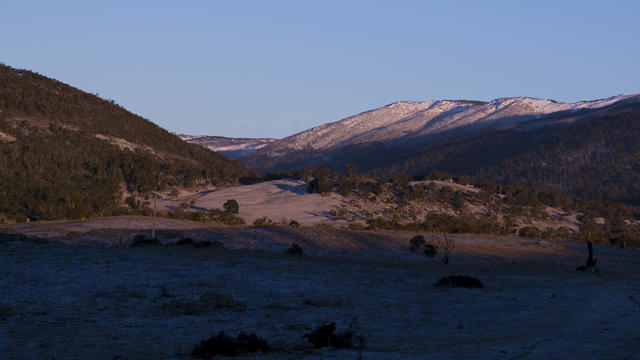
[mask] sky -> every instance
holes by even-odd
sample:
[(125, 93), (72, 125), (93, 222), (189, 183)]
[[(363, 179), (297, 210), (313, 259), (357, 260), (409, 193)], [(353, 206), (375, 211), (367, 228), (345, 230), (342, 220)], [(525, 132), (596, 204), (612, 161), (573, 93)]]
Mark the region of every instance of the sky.
[(276, 1), (64, 1), (0, 0), (0, 62), (16, 68), (28, 69), (114, 101), (174, 133), (239, 137), (282, 137), (400, 100), (455, 99), (489, 100), (501, 97), (526, 96), (572, 102), (640, 92), (639, 1)]

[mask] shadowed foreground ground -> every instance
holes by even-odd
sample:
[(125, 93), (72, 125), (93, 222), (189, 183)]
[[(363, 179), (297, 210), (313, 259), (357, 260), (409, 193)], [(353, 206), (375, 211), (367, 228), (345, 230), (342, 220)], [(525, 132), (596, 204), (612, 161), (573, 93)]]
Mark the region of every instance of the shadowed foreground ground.
[[(233, 335), (245, 330), (287, 349), (263, 358), (354, 359), (439, 359), (462, 358), (497, 359), (614, 359), (635, 358), (640, 350), (640, 254), (612, 248), (598, 248), (600, 273), (576, 272), (574, 267), (583, 264), (582, 243), (568, 246), (572, 249), (537, 251), (535, 257), (503, 257), (486, 246), (484, 255), (469, 250), (453, 257), (450, 266), (399, 249), (366, 253), (318, 248), (303, 258), (284, 256), (280, 250), (247, 250), (203, 249), (158, 246), (139, 248), (121, 246), (64, 244), (59, 242), (6, 241), (0, 242), (0, 263), (4, 272), (0, 280), (0, 353), (16, 359), (58, 358), (131, 359), (187, 358), (195, 343), (221, 330)], [(355, 321), (355, 330), (368, 340), (364, 351), (296, 349), (291, 344), (319, 323), (335, 321), (340, 331)], [(432, 286), (439, 278), (452, 274), (469, 274), (483, 281), (485, 289), (443, 289)]]

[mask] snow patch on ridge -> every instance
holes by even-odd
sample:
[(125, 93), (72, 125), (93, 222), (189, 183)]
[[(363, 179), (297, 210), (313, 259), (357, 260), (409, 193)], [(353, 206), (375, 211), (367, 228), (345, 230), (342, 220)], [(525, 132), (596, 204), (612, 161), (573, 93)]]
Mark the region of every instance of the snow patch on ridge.
[[(377, 143), (389, 147), (404, 145), (414, 146), (444, 139), (450, 137), (506, 126), (516, 125), (551, 113), (584, 109), (595, 109), (611, 105), (634, 96), (618, 95), (604, 99), (566, 103), (528, 97), (512, 97), (495, 99), (489, 102), (468, 100), (449, 100), (401, 101), (393, 103), (330, 123), (323, 124), (279, 140), (273, 140), (252, 144), (247, 141), (252, 139), (229, 139), (223, 143), (217, 143), (213, 146), (204, 145), (213, 150), (232, 153), (232, 157), (242, 157), (249, 154), (246, 161), (259, 168), (265, 162), (272, 162), (293, 157), (310, 161), (314, 159), (324, 159), (334, 152), (350, 146), (357, 146)], [(188, 141), (203, 144), (205, 137), (192, 136)], [(233, 140), (245, 142), (229, 143)]]
[(624, 94), (593, 101), (583, 101), (575, 103), (564, 103), (527, 97), (500, 98), (487, 102), (460, 100), (430, 100), (419, 102), (400, 101), (331, 123), (327, 123), (274, 142), (260, 149), (255, 153), (273, 157), (281, 156), (297, 151), (307, 151), (312, 152), (338, 148), (351, 145), (378, 142), (392, 144), (407, 141), (417, 141), (426, 137), (477, 131), (483, 129), (514, 124), (553, 112), (584, 109), (593, 109), (606, 106), (629, 97)]
[(180, 134), (179, 137), (185, 141), (203, 146), (213, 151), (219, 152), (231, 158), (235, 158), (249, 154), (270, 144), (277, 139), (265, 138), (230, 138), (217, 136), (189, 135)]
[(545, 100), (525, 97), (517, 98), (520, 102), (533, 108), (536, 112), (546, 114), (562, 111), (573, 111), (583, 109), (595, 109), (607, 106), (630, 97), (630, 95), (619, 94), (621, 95), (613, 96), (608, 98), (590, 101), (582, 101), (574, 103), (564, 103), (551, 100)]

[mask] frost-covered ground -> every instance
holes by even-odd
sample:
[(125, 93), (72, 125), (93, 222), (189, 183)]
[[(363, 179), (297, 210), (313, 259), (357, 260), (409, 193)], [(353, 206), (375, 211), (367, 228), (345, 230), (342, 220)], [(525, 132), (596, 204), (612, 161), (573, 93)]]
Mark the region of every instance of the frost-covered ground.
[[(118, 246), (11, 241), (0, 242), (0, 353), (10, 359), (144, 359), (187, 358), (194, 344), (220, 330), (233, 335), (250, 331), (286, 350), (257, 358), (286, 359), (629, 359), (637, 358), (640, 347), (640, 253), (597, 246), (600, 272), (577, 272), (574, 267), (583, 264), (583, 243), (557, 246), (534, 241), (493, 239), (503, 247), (492, 247), (485, 237), (473, 248), (473, 236), (468, 236), (449, 266), (397, 248), (367, 252), (309, 248), (304, 258), (286, 256), (279, 250), (234, 250), (164, 246), (137, 248)], [(356, 332), (366, 337), (367, 345), (363, 351), (297, 349), (296, 341), (317, 324), (333, 321), (341, 331), (354, 321)], [(443, 289), (432, 286), (439, 278), (453, 274), (469, 274), (483, 281), (485, 289)], [(499, 251), (530, 248), (532, 256), (526, 251), (513, 251), (514, 256), (502, 256)]]

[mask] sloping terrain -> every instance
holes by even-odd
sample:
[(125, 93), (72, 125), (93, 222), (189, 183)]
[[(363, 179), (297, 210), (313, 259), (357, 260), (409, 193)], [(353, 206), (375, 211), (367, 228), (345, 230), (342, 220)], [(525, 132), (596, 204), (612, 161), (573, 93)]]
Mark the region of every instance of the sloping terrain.
[(445, 171), (460, 175), (465, 174), (509, 184), (521, 182), (533, 186), (556, 189), (582, 197), (640, 205), (640, 144), (637, 140), (640, 135), (640, 95), (632, 95), (572, 104), (526, 98), (499, 99), (488, 103), (454, 102), (397, 103), (335, 123), (329, 124), (277, 141), (239, 160), (245, 163), (266, 170), (298, 168), (305, 166), (326, 164), (339, 171), (345, 171), (345, 164), (355, 165), (360, 172), (375, 171), (378, 176), (390, 177), (402, 174), (420, 175), (433, 171)]
[(221, 185), (235, 183), (242, 177), (255, 176), (254, 172), (223, 156), (184, 141), (147, 120), (129, 112), (112, 101), (102, 99), (31, 71), (14, 69), (0, 64), (0, 157), (0, 222), (6, 218), (22, 220), (76, 218), (94, 215), (108, 215), (116, 211), (124, 192), (145, 192), (156, 188), (191, 186), (197, 184)]
[[(243, 232), (247, 225), (277, 229), (314, 227), (379, 231), (426, 231), (448, 233), (469, 233), (499, 235), (517, 234), (527, 237), (541, 237), (552, 241), (582, 240), (588, 228), (594, 243), (640, 249), (640, 234), (638, 230), (638, 210), (627, 206), (609, 206), (560, 194), (541, 192), (537, 189), (519, 186), (492, 190), (465, 186), (447, 181), (418, 181), (405, 186), (383, 185), (384, 190), (368, 190), (369, 185), (362, 182), (358, 189), (354, 189), (346, 196), (335, 190), (324, 195), (306, 192), (307, 185), (302, 181), (289, 179), (272, 181), (199, 192), (183, 191), (176, 195), (158, 194), (155, 204), (149, 199), (147, 216), (125, 216), (98, 218), (80, 221), (44, 221), (5, 225), (4, 229), (39, 237), (53, 237), (97, 231), (93, 236), (108, 237), (110, 242), (128, 242), (139, 229), (150, 229), (155, 222), (157, 229), (201, 229), (209, 227), (228, 228), (227, 221), (215, 214), (222, 210), (227, 201), (233, 199), (239, 206), (239, 218), (247, 224), (229, 228), (230, 232)], [(101, 234), (102, 229), (121, 228), (128, 231)], [(154, 213), (149, 207), (158, 209), (155, 220), (150, 216)], [(584, 216), (584, 208), (589, 208), (589, 216)]]
[[(163, 194), (158, 195), (156, 206), (158, 212), (166, 216), (173, 214), (181, 206), (189, 213), (207, 213), (214, 209), (222, 209), (225, 202), (232, 199), (239, 203), (239, 215), (249, 226), (258, 219), (265, 218), (274, 223), (286, 226), (292, 220), (303, 226), (312, 226), (323, 224), (335, 227), (343, 227), (356, 224), (362, 226), (375, 219), (391, 220), (397, 218), (400, 223), (421, 222), (430, 215), (442, 214), (490, 220), (495, 226), (500, 226), (506, 217), (512, 216), (516, 226), (533, 226), (542, 231), (564, 227), (572, 231), (577, 231), (580, 224), (575, 218), (576, 212), (540, 204), (538, 211), (530, 210), (514, 216), (510, 212), (505, 200), (497, 201), (499, 194), (494, 194), (487, 199), (485, 194), (480, 194), (480, 190), (448, 182), (436, 181), (416, 182), (411, 191), (414, 197), (407, 201), (400, 198), (411, 196), (406, 194), (398, 196), (391, 189), (374, 196), (373, 194), (363, 195), (362, 191), (355, 191), (347, 197), (334, 191), (324, 195), (307, 192), (307, 184), (301, 180), (288, 179), (262, 182), (250, 185), (231, 186), (221, 189), (198, 192), (184, 192), (174, 197)], [(446, 200), (447, 196), (459, 198), (458, 202)], [(56, 226), (48, 223), (41, 226)], [(530, 209), (526, 206), (522, 209)]]
[(399, 150), (393, 158), (376, 157), (379, 161), (368, 169), (377, 169), (380, 174), (395, 174), (400, 173), (419, 174), (434, 170), (441, 170), (489, 178), (506, 183), (523, 182), (534, 186), (554, 188), (581, 196), (606, 200), (640, 204), (640, 141), (640, 99), (636, 96), (625, 101), (597, 110), (589, 110), (571, 114), (562, 113), (530, 121), (511, 127), (470, 135), (415, 148)]
[(415, 102), (398, 102), (344, 119), (340, 121), (319, 126), (271, 143), (242, 158), (242, 162), (254, 168), (267, 171), (282, 170), (312, 164), (330, 163), (335, 167), (342, 167), (341, 158), (350, 154), (357, 159), (367, 157), (365, 149), (370, 146), (389, 148), (415, 146), (461, 135), (523, 122), (548, 114), (561, 111), (571, 112), (583, 109), (596, 109), (624, 100), (628, 96), (620, 95), (606, 99), (569, 104), (524, 97), (496, 99), (488, 103), (476, 101), (450, 100)]
[(330, 211), (339, 208), (344, 202), (343, 196), (335, 194), (324, 196), (317, 194), (307, 194), (307, 185), (303, 181), (289, 180), (277, 180), (248, 185), (234, 186), (212, 191), (206, 191), (194, 194), (186, 193), (174, 199), (164, 196), (158, 204), (160, 210), (171, 210), (183, 203), (189, 202), (189, 209), (195, 211), (206, 211), (212, 209), (222, 209), (225, 202), (230, 199), (236, 200), (240, 206), (240, 215), (249, 225), (259, 218), (266, 217), (276, 222), (295, 220), (301, 224), (309, 226), (324, 222), (331, 221)]

